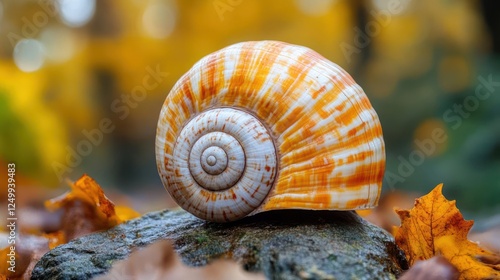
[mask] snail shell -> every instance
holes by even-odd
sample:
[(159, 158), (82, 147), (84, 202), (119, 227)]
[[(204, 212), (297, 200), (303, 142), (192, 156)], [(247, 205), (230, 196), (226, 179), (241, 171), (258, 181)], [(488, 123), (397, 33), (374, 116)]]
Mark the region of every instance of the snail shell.
[(365, 93), (343, 69), (308, 48), (275, 41), (260, 41), (235, 44), (207, 56), (195, 64), (174, 86), (166, 98), (159, 117), (156, 140), (156, 155), (158, 171), (165, 188), (181, 207), (202, 219), (218, 222), (232, 221), (264, 211), (283, 209), (347, 210), (376, 207), (379, 198), (385, 166), (385, 151), (380, 122)]

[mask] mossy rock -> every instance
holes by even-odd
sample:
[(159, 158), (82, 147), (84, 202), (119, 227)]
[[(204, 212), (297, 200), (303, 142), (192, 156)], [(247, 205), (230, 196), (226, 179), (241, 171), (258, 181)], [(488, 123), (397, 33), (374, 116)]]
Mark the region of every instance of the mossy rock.
[(404, 255), (395, 244), (393, 238), (385, 231), (365, 221), (353, 212), (283, 210), (263, 213), (231, 223), (217, 224), (200, 220), (183, 211), (163, 211), (150, 213), (106, 231), (85, 236), (55, 248), (42, 257), (34, 269), (31, 279), (88, 279), (108, 271), (114, 261), (126, 258), (135, 248), (144, 246), (160, 239), (171, 239), (175, 249), (185, 263), (192, 266), (202, 266), (216, 259), (223, 258), (233, 259), (242, 265), (246, 270), (262, 272), (270, 279), (396, 279), (407, 266)]

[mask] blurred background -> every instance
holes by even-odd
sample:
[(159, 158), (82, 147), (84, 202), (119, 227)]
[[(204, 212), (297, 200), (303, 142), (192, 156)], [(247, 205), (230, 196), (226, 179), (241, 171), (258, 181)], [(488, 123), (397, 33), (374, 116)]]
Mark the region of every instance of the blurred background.
[[(223, 47), (240, 41), (272, 39), (307, 46), (346, 69), (367, 93), (382, 122), (387, 152), (387, 169), (383, 192), (388, 193), (398, 191), (425, 194), (439, 183), (445, 183), (444, 194), (449, 199), (455, 199), (467, 218), (498, 213), (500, 206), (500, 5), (496, 0), (473, 1), (465, 0), (369, 0), (363, 1), (341, 0), (250, 1), (240, 0), (182, 1), (169, 0), (2, 0), (0, 7), (0, 179), (6, 183), (7, 163), (15, 162), (18, 190), (25, 190), (24, 201), (41, 201), (67, 189), (65, 179), (76, 180), (85, 172), (98, 181), (106, 191), (122, 194), (141, 212), (173, 206), (159, 179), (155, 162), (154, 140), (158, 115), (166, 95), (177, 79), (202, 57)], [(143, 82), (146, 76), (153, 77), (148, 86)]]

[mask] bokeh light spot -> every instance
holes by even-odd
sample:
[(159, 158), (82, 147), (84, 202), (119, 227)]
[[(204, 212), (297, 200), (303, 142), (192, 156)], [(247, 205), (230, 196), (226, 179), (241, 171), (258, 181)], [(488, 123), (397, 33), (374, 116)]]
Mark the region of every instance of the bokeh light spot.
[(95, 12), (95, 0), (60, 0), (58, 1), (60, 13), (61, 18), (65, 24), (71, 27), (79, 27), (85, 24), (91, 19)]
[(44, 47), (45, 54), (47, 58), (55, 62), (63, 62), (68, 60), (72, 57), (75, 52), (77, 41), (74, 34), (66, 28), (62, 27), (49, 27), (44, 30), (40, 36), (40, 41)]
[(411, 0), (401, 0), (397, 1), (389, 0), (372, 0), (372, 5), (373, 3), (374, 8), (380, 11), (384, 11), (390, 14), (399, 15), (397, 14), (402, 14), (408, 10)]
[(175, 28), (177, 15), (176, 10), (173, 4), (169, 2), (168, 3), (159, 2), (151, 4), (147, 7), (143, 14), (142, 21), (143, 27), (146, 34), (154, 38), (160, 39), (165, 38), (171, 34)]
[(316, 16), (320, 16), (326, 14), (331, 8), (336, 1), (337, 0), (295, 0), (295, 3), (297, 7), (298, 7), (300, 11), (306, 14)]
[(42, 44), (38, 41), (33, 39), (23, 39), (18, 42), (14, 48), (13, 58), (16, 65), (19, 69), (25, 72), (32, 72), (37, 70), (41, 68), (44, 62), (44, 53)]

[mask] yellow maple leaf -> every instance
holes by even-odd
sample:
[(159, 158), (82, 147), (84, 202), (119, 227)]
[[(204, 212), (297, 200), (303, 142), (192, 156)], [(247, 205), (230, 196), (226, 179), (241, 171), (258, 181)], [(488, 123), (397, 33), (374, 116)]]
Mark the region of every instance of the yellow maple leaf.
[(447, 259), (448, 259), (451, 264), (454, 265), (461, 274), (459, 279), (496, 279), (500, 278), (500, 265), (487, 264), (482, 262), (479, 257), (486, 257), (490, 256), (494, 258), (495, 254), (481, 248), (475, 243), (465, 239), (460, 240), (455, 238), (452, 236), (444, 236), (436, 239), (435, 242), (436, 251)]
[(410, 265), (413, 265), (416, 261), (429, 259), (437, 255), (442, 255), (453, 265), (457, 268), (460, 273), (460, 279), (488, 279), (500, 277), (500, 273), (495, 266), (482, 262), (476, 257), (481, 255), (486, 256), (495, 256), (495, 254), (481, 248), (477, 244), (467, 240), (467, 235), (474, 222), (464, 220), (462, 215), (456, 207), (455, 202), (447, 200), (442, 194), (442, 183), (434, 188), (430, 193), (420, 198), (416, 199), (414, 207), (410, 210), (395, 209), (401, 220), (401, 226), (396, 229), (395, 236), (396, 242), (400, 248), (404, 250)]

